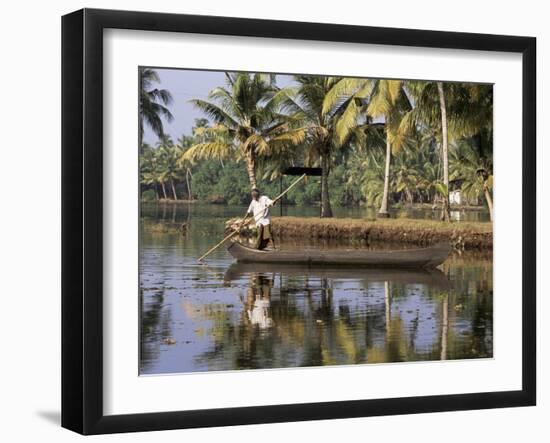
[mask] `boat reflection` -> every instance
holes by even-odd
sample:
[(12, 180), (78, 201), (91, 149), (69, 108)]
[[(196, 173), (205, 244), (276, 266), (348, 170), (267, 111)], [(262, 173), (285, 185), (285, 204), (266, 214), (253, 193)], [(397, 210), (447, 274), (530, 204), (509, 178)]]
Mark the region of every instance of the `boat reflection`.
[[(226, 271), (224, 278), (227, 285), (237, 281), (246, 282), (246, 298), (241, 297), (248, 323), (252, 326), (266, 331), (274, 326), (271, 309), (271, 292), (276, 279), (299, 277), (308, 281), (312, 278), (322, 283), (322, 293), (326, 296), (331, 294), (326, 288), (330, 287), (329, 281), (340, 280), (359, 280), (365, 283), (381, 283), (384, 287), (384, 305), (386, 329), (386, 334), (390, 335), (391, 315), (391, 284), (406, 285), (419, 285), (445, 291), (451, 288), (451, 283), (442, 271), (435, 269), (426, 270), (422, 269), (416, 270), (331, 267), (321, 266), (304, 266), (273, 264), (256, 264), (234, 263)], [(330, 305), (330, 296), (326, 298)], [(446, 352), (442, 349), (442, 355)]]
[(451, 283), (444, 273), (438, 269), (405, 269), (371, 268), (332, 267), (324, 266), (307, 266), (278, 264), (240, 263), (232, 263), (224, 275), (224, 281), (228, 283), (249, 276), (260, 275), (273, 277), (278, 276), (297, 276), (333, 279), (358, 279), (367, 282), (391, 282), (401, 284), (420, 284), (439, 289), (451, 289)]

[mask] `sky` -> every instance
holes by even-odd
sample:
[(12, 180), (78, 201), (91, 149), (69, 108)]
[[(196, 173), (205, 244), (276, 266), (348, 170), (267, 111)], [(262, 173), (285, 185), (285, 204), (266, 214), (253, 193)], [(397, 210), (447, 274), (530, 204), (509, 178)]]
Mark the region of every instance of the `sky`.
[[(160, 78), (160, 85), (156, 85), (157, 87), (168, 90), (172, 95), (173, 101), (169, 108), (174, 118), (171, 124), (164, 120), (163, 121), (165, 132), (175, 141), (184, 134), (191, 135), (191, 129), (194, 124), (195, 119), (206, 117), (202, 112), (189, 103), (189, 100), (196, 98), (203, 99), (207, 99), (209, 91), (218, 86), (226, 86), (225, 75), (223, 71), (206, 71), (175, 69), (165, 69), (155, 68)], [(155, 145), (158, 138), (145, 123), (144, 138), (144, 142)], [(277, 78), (277, 84), (281, 87), (289, 85), (292, 81), (291, 76), (279, 75)]]

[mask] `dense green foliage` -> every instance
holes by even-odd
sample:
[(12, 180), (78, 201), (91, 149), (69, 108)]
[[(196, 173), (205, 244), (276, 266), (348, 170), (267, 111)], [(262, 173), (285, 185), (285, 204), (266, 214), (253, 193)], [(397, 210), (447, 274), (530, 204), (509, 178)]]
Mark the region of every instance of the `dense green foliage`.
[[(287, 204), (307, 205), (321, 202), (327, 216), (331, 215), (330, 205), (370, 205), (383, 208), (397, 204), (428, 203), (445, 207), (450, 191), (461, 190), (463, 203), (487, 205), (492, 214), (492, 89), (491, 85), (441, 84), (433, 82), (356, 79), (329, 77), (295, 76), (295, 85), (279, 89), (274, 76), (227, 73), (227, 86), (216, 88), (209, 94), (210, 101), (194, 100), (195, 106), (202, 110), (207, 118), (197, 120), (191, 134), (185, 134), (176, 142), (161, 134), (157, 146), (141, 145), (140, 168), (142, 199), (181, 199), (233, 204), (247, 204), (251, 186), (257, 185), (262, 192), (273, 197), (280, 193), (280, 175), (289, 166), (324, 166), (324, 177), (310, 177), (287, 194)], [(283, 176), (283, 188), (289, 185), (294, 177)]]

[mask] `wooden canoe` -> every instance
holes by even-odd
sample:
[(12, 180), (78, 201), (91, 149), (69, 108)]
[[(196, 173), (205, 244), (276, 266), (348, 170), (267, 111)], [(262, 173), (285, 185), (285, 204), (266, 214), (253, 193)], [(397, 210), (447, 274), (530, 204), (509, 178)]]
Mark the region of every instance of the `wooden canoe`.
[(253, 249), (233, 241), (228, 247), (228, 251), (238, 262), (247, 263), (270, 263), (314, 265), (377, 267), (410, 268), (435, 268), (446, 260), (452, 250), (449, 243), (441, 243), (430, 247), (414, 249), (388, 250), (344, 249), (316, 249), (278, 250), (270, 251)]

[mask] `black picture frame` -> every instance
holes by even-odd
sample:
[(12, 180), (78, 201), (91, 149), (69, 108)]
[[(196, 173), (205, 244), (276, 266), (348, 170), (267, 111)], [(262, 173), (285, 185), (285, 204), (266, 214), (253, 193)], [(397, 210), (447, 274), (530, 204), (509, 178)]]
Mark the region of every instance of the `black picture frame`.
[[(525, 37), (309, 23), (141, 12), (83, 9), (64, 16), (62, 24), (62, 426), (83, 434), (93, 434), (295, 421), (523, 406), (535, 405), (536, 401), (536, 38)], [(102, 297), (103, 237), (102, 221), (103, 133), (103, 30), (107, 28), (292, 39), (434, 48), (443, 48), (518, 53), (522, 55), (522, 132), (523, 183), (522, 332), (522, 390), (493, 392), (299, 404), (294, 404), (106, 416), (103, 412), (103, 301)]]

